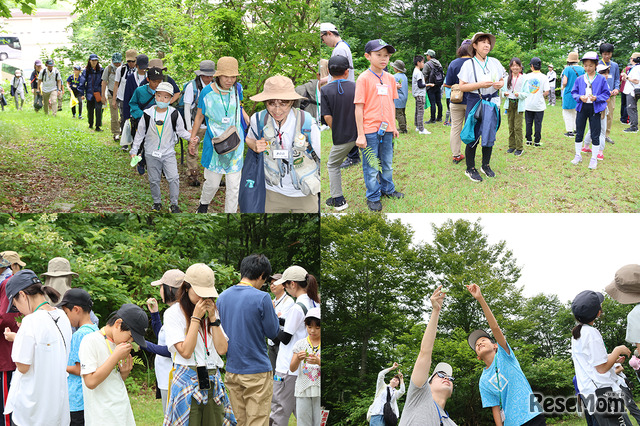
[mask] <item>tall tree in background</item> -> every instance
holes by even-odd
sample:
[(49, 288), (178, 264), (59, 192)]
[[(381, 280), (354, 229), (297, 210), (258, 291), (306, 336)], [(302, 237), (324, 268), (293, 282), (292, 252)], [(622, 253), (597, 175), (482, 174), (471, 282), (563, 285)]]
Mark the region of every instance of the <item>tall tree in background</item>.
[(612, 0), (603, 4), (595, 20), (589, 30), (589, 41), (593, 44), (598, 45), (606, 41), (615, 45), (614, 57), (621, 66), (627, 63), (632, 52), (637, 51), (640, 44), (640, 20), (638, 16), (640, 9), (640, 0)]

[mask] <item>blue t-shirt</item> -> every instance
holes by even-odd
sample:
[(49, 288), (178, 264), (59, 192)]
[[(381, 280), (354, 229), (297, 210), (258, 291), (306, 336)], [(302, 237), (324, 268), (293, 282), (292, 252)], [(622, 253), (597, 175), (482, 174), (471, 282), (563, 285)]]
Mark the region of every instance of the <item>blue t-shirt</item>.
[(393, 76), (396, 81), (401, 83), (401, 88), (398, 89), (398, 99), (394, 99), (395, 108), (405, 108), (406, 106), (408, 95), (408, 79), (404, 73), (397, 73)]
[(236, 374), (254, 374), (272, 371), (272, 367), (267, 352), (266, 338), (275, 339), (280, 329), (278, 319), (269, 294), (248, 285), (234, 285), (221, 293), (217, 301), (221, 324), (228, 338), (228, 345), (226, 371)]
[(574, 87), (575, 82), (578, 76), (582, 76), (585, 72), (583, 67), (578, 65), (566, 66), (561, 75), (561, 79), (566, 76), (567, 78), (567, 84), (563, 90), (562, 101), (562, 109), (576, 109), (577, 103), (572, 96), (571, 92)]
[[(213, 91), (212, 84), (203, 88), (199, 97), (198, 106), (205, 118), (205, 124), (207, 128), (203, 145), (203, 149), (201, 162), (202, 166), (216, 173), (223, 174), (241, 172), (243, 165), (244, 143), (244, 135), (241, 123), (241, 103), (240, 90), (232, 89), (230, 93), (222, 95)], [(230, 125), (236, 125), (241, 142), (236, 149), (224, 155), (220, 155), (216, 153), (211, 142), (213, 138), (220, 136)]]
[[(448, 67), (445, 79), (444, 84), (448, 86), (452, 86), (455, 84), (459, 84), (459, 80), (458, 75), (462, 66), (465, 62), (472, 58), (457, 58), (450, 63)], [(466, 104), (467, 100), (468, 92), (463, 92), (463, 99), (460, 105)]]
[(481, 394), (483, 407), (501, 406), (505, 414), (504, 426), (519, 426), (541, 414), (542, 410), (536, 402), (530, 408), (531, 398), (535, 399), (531, 387), (520, 366), (510, 346), (509, 347), (510, 355), (498, 344), (498, 350), (490, 367), (484, 369), (480, 379), (479, 386)]
[[(68, 387), (70, 411), (73, 412), (84, 410), (82, 380), (81, 376), (73, 374), (68, 374)], [(68, 362), (67, 366), (74, 366), (75, 364), (80, 362), (79, 355), (79, 349), (81, 341), (86, 335), (99, 330), (96, 324), (82, 325), (72, 336), (70, 346), (70, 350)]]

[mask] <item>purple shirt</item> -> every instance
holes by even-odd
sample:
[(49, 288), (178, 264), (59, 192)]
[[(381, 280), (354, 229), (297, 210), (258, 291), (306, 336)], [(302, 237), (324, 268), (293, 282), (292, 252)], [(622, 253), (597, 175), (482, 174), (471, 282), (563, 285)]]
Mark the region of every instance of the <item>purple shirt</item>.
[[(592, 82), (592, 93), (597, 99), (593, 102), (594, 108), (594, 113), (598, 113), (604, 110), (607, 106), (607, 101), (610, 97), (610, 93), (606, 78), (599, 74), (597, 74)], [(578, 77), (571, 92), (573, 98), (576, 100), (577, 104), (576, 110), (581, 111), (583, 103), (579, 96), (586, 95), (586, 90), (587, 84), (585, 80), (586, 73), (585, 75)]]

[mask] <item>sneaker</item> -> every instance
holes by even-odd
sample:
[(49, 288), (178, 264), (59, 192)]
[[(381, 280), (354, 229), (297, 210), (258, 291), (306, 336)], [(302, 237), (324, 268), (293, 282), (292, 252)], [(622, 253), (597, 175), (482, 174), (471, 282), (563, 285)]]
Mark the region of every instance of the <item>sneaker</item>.
[(156, 212), (161, 210), (162, 208), (162, 207), (161, 203), (154, 203), (151, 209), (152, 211), (156, 211)]
[(334, 207), (336, 211), (340, 211), (344, 210), (348, 208), (348, 205), (344, 196), (340, 196), (342, 197), (333, 198), (329, 198), (325, 201), (326, 205), (330, 207)]
[(400, 192), (394, 190), (394, 192), (388, 194), (382, 193), (382, 196), (388, 198), (394, 198), (399, 199), (404, 198), (404, 194)]
[(426, 129), (421, 130), (423, 131), (418, 131), (418, 133), (422, 135), (427, 135), (432, 133)]
[(451, 127), (452, 126), (451, 122), (445, 122), (444, 125), (447, 126)]
[(592, 151), (592, 149), (590, 148), (584, 147), (580, 150), (583, 152), (587, 153), (591, 153)]
[(604, 156), (602, 151), (600, 151), (597, 155), (597, 160), (604, 160)]
[(591, 157), (589, 165), (589, 169), (596, 169), (597, 167), (597, 159)]
[(536, 142), (535, 141), (534, 146), (539, 147), (543, 146), (542, 145), (542, 143), (540, 142)]
[(606, 138), (605, 136), (605, 142), (609, 144), (614, 145), (615, 143), (611, 138), (607, 136)]
[(84, 119), (83, 118), (81, 115), (77, 118), (80, 120)]
[(582, 161), (582, 157), (579, 155), (575, 155), (574, 159), (571, 162), (572, 164), (577, 165)]
[(115, 142), (119, 142), (120, 138), (120, 136), (121, 135), (117, 134), (113, 136), (113, 138)]
[(507, 153), (511, 154), (512, 153), (515, 151), (515, 148), (509, 148), (507, 151)]
[(357, 160), (353, 160), (350, 158), (346, 158), (342, 164), (340, 166), (341, 169), (344, 169), (360, 163), (362, 161), (358, 158)]
[(74, 115), (72, 115), (72, 119), (75, 119), (77, 117)]
[(575, 132), (568, 132), (564, 133), (564, 136), (569, 137), (575, 137)]
[(517, 156), (521, 156), (523, 154), (523, 150), (515, 150), (514, 155)]
[(202, 204), (200, 203), (198, 208), (196, 212), (197, 213), (207, 213), (208, 211), (208, 204)]
[(171, 206), (170, 204), (170, 209), (171, 213), (181, 213), (181, 211), (178, 205), (176, 204), (172, 204)]
[(464, 160), (465, 156), (461, 154), (461, 155), (453, 157), (453, 163), (456, 164), (457, 164)]
[(528, 140), (526, 141), (526, 145), (533, 145), (533, 142)]
[(483, 165), (481, 168), (482, 172), (489, 177), (495, 177), (495, 174), (492, 170), (489, 165)]
[(96, 132), (100, 132), (104, 131), (99, 127), (96, 127), (95, 130)]
[(442, 117), (438, 118), (437, 117), (436, 122), (442, 122), (442, 118), (440, 118)]
[(379, 201), (373, 201), (367, 200), (367, 205), (370, 211), (378, 212), (382, 210), (382, 203)]
[(144, 175), (146, 170), (146, 162), (140, 161), (137, 165), (136, 167), (137, 171), (140, 175)]
[(465, 171), (465, 175), (469, 177), (472, 181), (477, 182), (482, 182), (483, 179), (482, 178), (478, 172), (477, 169), (473, 168), (472, 169), (468, 169)]
[(434, 120), (428, 120), (430, 121), (425, 121), (424, 124), (433, 124), (437, 122)]
[(636, 127), (630, 127), (625, 129), (622, 131), (629, 133), (636, 133), (638, 132), (638, 128)]

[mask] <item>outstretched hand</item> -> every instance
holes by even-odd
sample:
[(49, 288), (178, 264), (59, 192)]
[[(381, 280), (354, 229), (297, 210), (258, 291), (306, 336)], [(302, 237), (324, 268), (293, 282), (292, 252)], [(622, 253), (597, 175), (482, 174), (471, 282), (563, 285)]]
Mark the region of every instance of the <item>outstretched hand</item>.
[(395, 369), (399, 367), (399, 364), (396, 362), (394, 362), (392, 368), (393, 369)]
[(433, 295), (430, 298), (432, 305), (433, 309), (441, 309), (443, 305), (443, 301), (446, 295), (442, 290), (442, 285), (440, 285), (435, 291)]
[(474, 298), (478, 300), (481, 298), (482, 298), (482, 294), (480, 288), (477, 284), (472, 283), (472, 284), (466, 286), (468, 290)]

